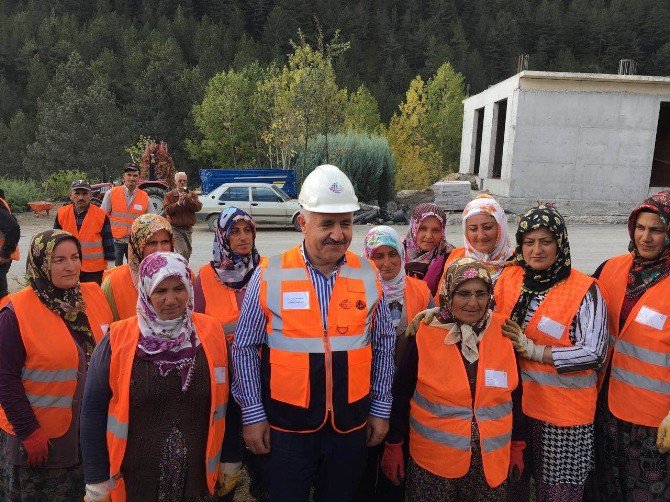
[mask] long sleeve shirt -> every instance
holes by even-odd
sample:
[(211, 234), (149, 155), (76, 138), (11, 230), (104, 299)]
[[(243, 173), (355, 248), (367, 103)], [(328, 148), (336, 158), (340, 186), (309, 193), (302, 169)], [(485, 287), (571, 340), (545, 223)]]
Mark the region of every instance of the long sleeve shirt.
[(4, 237), (4, 242), (0, 249), (0, 258), (8, 259), (17, 247), (20, 237), (20, 227), (14, 216), (5, 208), (4, 204), (0, 203), (0, 233)]
[[(232, 386), (233, 396), (241, 407), (243, 423), (247, 426), (267, 419), (262, 403), (261, 389), (260, 360), (257, 347), (267, 343), (266, 323), (267, 318), (260, 304), (260, 269), (259, 267), (249, 281), (232, 348), (234, 375)], [(371, 399), (370, 415), (387, 420), (391, 412), (392, 396), (391, 388), (394, 370), (395, 333), (386, 301), (383, 296), (373, 316), (371, 331), (372, 350)], [(301, 246), (301, 252), (306, 263), (309, 276), (317, 294), (324, 331), (327, 325), (329, 302), (336, 279), (341, 267), (346, 261), (346, 257), (342, 258), (328, 278), (313, 267)]]
[(166, 214), (168, 219), (172, 225), (179, 227), (193, 227), (196, 222), (196, 218), (195, 213), (202, 209), (202, 204), (199, 200), (195, 192), (182, 191), (177, 188), (165, 193), (163, 210)]
[[(106, 261), (112, 261), (115, 259), (114, 244), (109, 217), (106, 216), (101, 230), (101, 234), (104, 253), (104, 257)], [(80, 213), (74, 210), (76, 224), (79, 231), (88, 212), (88, 208)], [(58, 219), (57, 215), (54, 222), (54, 229), (63, 229)]]

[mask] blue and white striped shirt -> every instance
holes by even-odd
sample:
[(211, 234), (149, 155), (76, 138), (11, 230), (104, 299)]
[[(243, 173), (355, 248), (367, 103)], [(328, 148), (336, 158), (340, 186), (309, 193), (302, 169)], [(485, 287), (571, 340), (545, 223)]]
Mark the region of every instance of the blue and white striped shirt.
[[(259, 301), (260, 281), (260, 266), (249, 281), (232, 347), (233, 372), (232, 393), (242, 410), (242, 418), (245, 425), (256, 423), (267, 419), (261, 397), (260, 359), (258, 353), (258, 347), (267, 343), (266, 323), (267, 319)], [(392, 399), (391, 389), (394, 370), (395, 333), (386, 301), (383, 296), (373, 316), (371, 331), (372, 355), (371, 407), (369, 414), (379, 418), (388, 419), (391, 411)], [(311, 265), (301, 245), (301, 253), (307, 265), (307, 269), (318, 298), (324, 330), (327, 324), (329, 303), (337, 275), (346, 258), (342, 258), (328, 278)]]

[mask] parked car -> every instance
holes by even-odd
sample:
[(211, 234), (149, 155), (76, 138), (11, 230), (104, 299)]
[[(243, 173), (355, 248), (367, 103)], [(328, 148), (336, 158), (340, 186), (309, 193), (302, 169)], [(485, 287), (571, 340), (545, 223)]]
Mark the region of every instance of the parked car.
[(226, 207), (235, 206), (249, 213), (259, 225), (293, 226), (296, 230), (300, 229), (297, 219), (300, 208), (297, 200), (290, 198), (280, 187), (267, 183), (225, 183), (205, 195), (200, 195), (199, 199), (204, 207), (196, 215), (198, 221), (205, 221), (211, 229), (214, 229), (218, 215)]

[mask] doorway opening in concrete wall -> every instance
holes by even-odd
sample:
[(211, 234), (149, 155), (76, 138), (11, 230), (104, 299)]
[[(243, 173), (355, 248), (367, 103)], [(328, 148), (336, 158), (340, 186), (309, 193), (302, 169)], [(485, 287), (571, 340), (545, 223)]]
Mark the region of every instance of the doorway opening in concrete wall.
[(658, 122), (652, 168), (650, 182), (650, 186), (657, 187), (661, 187), (670, 186), (670, 102), (661, 102), (660, 105)]
[(492, 178), (497, 179), (501, 179), (502, 164), (503, 150), (505, 135), (506, 114), (507, 104), (507, 99), (503, 99), (495, 103), (494, 108), (496, 119), (495, 137), (493, 161)]
[(482, 132), (484, 120), (484, 113), (485, 109), (482, 107), (474, 111), (475, 133), (475, 138), (474, 167), (473, 172), (475, 175), (479, 175), (480, 165), (481, 150), (482, 138)]

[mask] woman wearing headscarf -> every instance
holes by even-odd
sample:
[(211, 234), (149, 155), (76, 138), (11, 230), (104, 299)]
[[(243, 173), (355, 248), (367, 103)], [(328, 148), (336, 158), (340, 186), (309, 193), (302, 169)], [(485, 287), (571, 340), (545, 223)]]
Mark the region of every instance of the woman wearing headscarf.
[[(492, 282), (485, 266), (472, 258), (459, 258), (448, 267), (445, 281), (439, 294), (440, 310), (430, 325), (421, 325), (415, 337), (410, 337), (394, 381), (392, 414), (382, 464), (385, 475), (396, 485), (407, 472), (406, 500), (446, 500), (503, 501), (507, 496), (507, 480), (517, 464), (510, 462), (511, 444), (516, 439), (513, 424), (513, 392), (519, 383), (513, 346), (503, 335), (504, 317), (491, 311)], [(410, 457), (406, 470), (401, 448), (408, 439)]]
[[(213, 245), (213, 260), (201, 268), (194, 284), (195, 311), (210, 315), (218, 319), (222, 326), (229, 346), (232, 343), (248, 281), (261, 260), (255, 245), (256, 230), (254, 221), (248, 213), (235, 207), (230, 207), (223, 210), (217, 219)], [(241, 472), (244, 449), (242, 434), (241, 410), (235, 401), (230, 398), (227, 413), (227, 434), (232, 440), (225, 442), (228, 447), (222, 453), (223, 485), (218, 494), (225, 495), (233, 492)]]
[(160, 251), (173, 251), (173, 232), (170, 223), (160, 215), (150, 213), (141, 215), (134, 220), (129, 234), (128, 263), (110, 269), (103, 277), (102, 289), (113, 315), (114, 321), (122, 320), (135, 315), (138, 296), (137, 290), (138, 274), (140, 263), (149, 254)]
[(445, 240), (446, 213), (434, 203), (422, 203), (415, 208), (411, 217), (408, 232), (403, 242), (403, 246), (405, 250), (405, 268), (407, 275), (426, 281), (432, 296), (436, 294), (439, 281), (443, 273), (447, 259), (454, 247)]
[[(600, 290), (594, 279), (572, 268), (567, 230), (563, 218), (555, 208), (541, 205), (529, 210), (521, 217), (516, 235), (515, 265), (505, 268), (495, 286), (496, 311), (509, 318), (503, 329), (504, 334), (511, 339), (518, 356), (523, 390), (523, 409), (527, 423), (527, 454), (532, 460), (532, 473), (537, 502), (581, 501), (587, 475), (593, 467), (594, 427), (598, 373), (606, 359), (608, 340), (607, 309)], [(529, 500), (528, 475), (515, 486), (513, 500)]]
[(32, 240), (26, 266), (28, 287), (9, 296), (9, 302), (0, 312), (0, 449), (0, 499), (9, 501), (38, 500), (80, 501), (85, 492), (79, 450), (79, 414), (89, 358), (95, 346), (111, 321), (111, 313), (97, 283), (79, 283), (82, 253), (79, 241), (72, 235), (59, 229), (38, 233)]
[(589, 500), (617, 501), (640, 500), (670, 500), (670, 372), (670, 303), (670, 191), (662, 191), (646, 200), (633, 210), (628, 220), (628, 230), (630, 238), (629, 253), (611, 258), (601, 265), (594, 275), (598, 277), (607, 294), (607, 302), (613, 348), (613, 355), (600, 393), (596, 418), (596, 470)]
[(137, 315), (112, 324), (109, 333), (98, 346), (93, 355), (83, 399), (81, 436), (87, 501), (96, 502), (113, 500), (142, 501), (213, 501), (225, 426), (225, 411), (228, 397), (227, 354), (225, 340), (220, 324), (212, 317), (193, 312), (193, 294), (190, 269), (185, 259), (176, 253), (158, 252), (147, 256), (139, 266)]
[[(380, 274), (383, 292), (391, 313), (392, 323), (396, 331), (396, 349), (395, 356), (396, 366), (400, 363), (406, 340), (404, 333), (409, 321), (419, 312), (434, 305), (427, 285), (424, 281), (406, 275), (404, 267), (404, 248), (396, 230), (387, 226), (377, 226), (368, 231), (363, 244), (363, 255), (374, 262)], [(381, 473), (379, 468), (384, 445), (380, 445), (369, 449), (368, 463), (358, 495), (358, 500), (369, 500), (400, 501), (404, 500), (404, 486), (393, 486)]]

